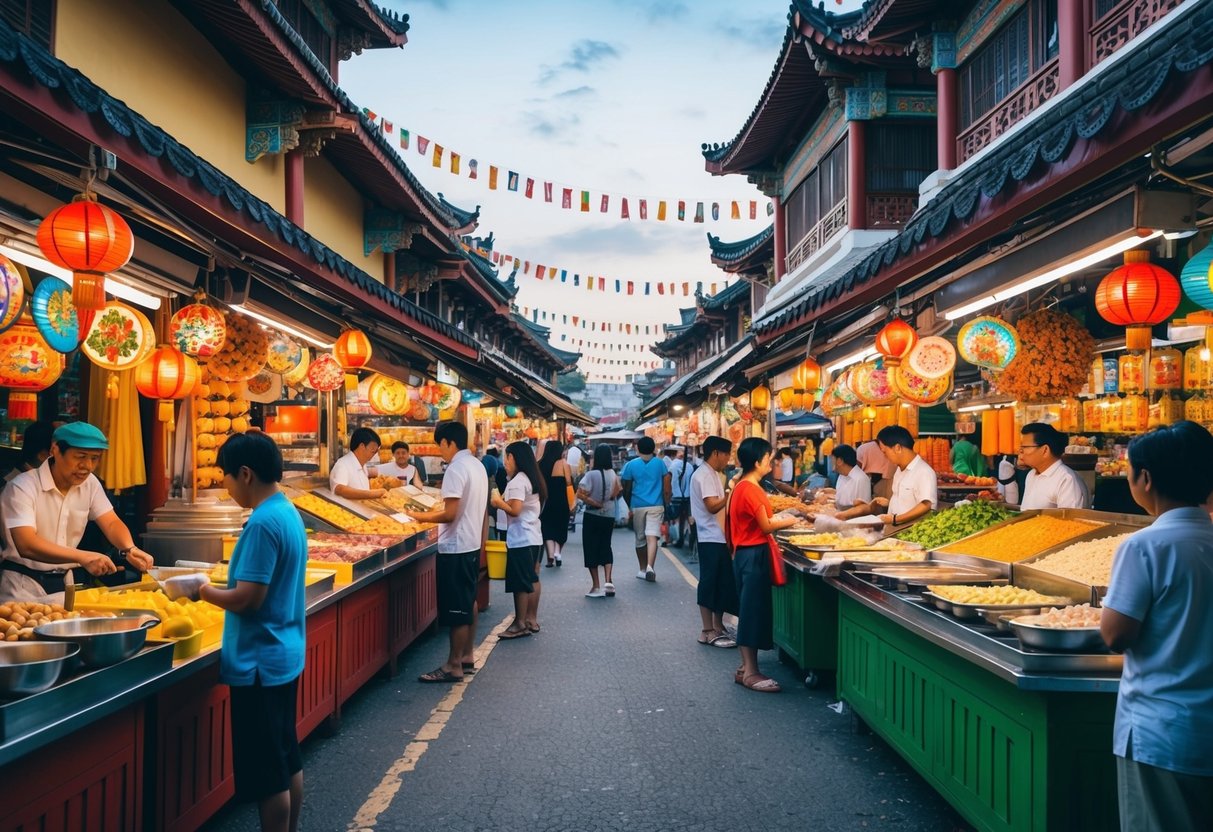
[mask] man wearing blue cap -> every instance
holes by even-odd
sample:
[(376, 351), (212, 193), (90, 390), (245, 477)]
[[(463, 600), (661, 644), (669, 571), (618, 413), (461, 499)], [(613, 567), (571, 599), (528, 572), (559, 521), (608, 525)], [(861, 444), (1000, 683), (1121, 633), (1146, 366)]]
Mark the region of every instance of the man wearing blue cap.
[(45, 603), (63, 603), (65, 586), (73, 583), (72, 568), (78, 566), (95, 576), (110, 574), (118, 569), (113, 560), (102, 554), (77, 548), (89, 521), (95, 521), (106, 538), (119, 550), (120, 559), (141, 572), (153, 566), (152, 556), (137, 547), (127, 526), (119, 519), (94, 472), (109, 441), (99, 429), (83, 421), (61, 425), (54, 431), (50, 457), (41, 466), (16, 476), (0, 495), (0, 514), (4, 519), (4, 546), (0, 567), (0, 603), (16, 600), (35, 600)]

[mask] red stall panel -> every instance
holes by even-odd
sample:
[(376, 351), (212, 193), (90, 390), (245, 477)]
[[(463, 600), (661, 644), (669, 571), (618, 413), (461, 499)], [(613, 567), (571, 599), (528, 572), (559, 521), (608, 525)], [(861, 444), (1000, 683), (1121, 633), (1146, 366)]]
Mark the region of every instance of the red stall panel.
[(338, 669), (337, 655), (338, 647), (338, 609), (336, 604), (307, 617), (306, 650), (305, 666), (299, 681), (297, 705), (297, 734), (300, 741), (335, 713)]
[(136, 831), (142, 827), (143, 729), (143, 706), (139, 704), (104, 719), (0, 769), (0, 831), (7, 832), (53, 831), (90, 832)]
[(166, 832), (196, 829), (232, 797), (235, 789), (232, 760), (229, 688), (218, 682), (218, 667), (214, 665), (182, 683), (160, 693), (157, 698), (156, 741), (156, 758), (158, 787), (156, 798), (156, 829)]
[(388, 663), (389, 598), (388, 581), (381, 580), (338, 602), (338, 663), (337, 698), (338, 706), (346, 701), (380, 669)]

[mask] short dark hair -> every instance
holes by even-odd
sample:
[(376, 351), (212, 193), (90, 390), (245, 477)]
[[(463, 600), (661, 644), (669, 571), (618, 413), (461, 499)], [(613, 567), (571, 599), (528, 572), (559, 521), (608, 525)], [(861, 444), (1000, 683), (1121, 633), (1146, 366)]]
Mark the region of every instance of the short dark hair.
[(1051, 424), (1040, 422), (1025, 424), (1021, 429), (1021, 435), (1031, 435), (1035, 443), (1042, 446), (1048, 447), (1053, 456), (1060, 458), (1064, 455), (1065, 448), (1068, 442), (1068, 436), (1059, 432)]
[(485, 454), (487, 456), (500, 457), (499, 449), (495, 446), (491, 446), (486, 449)]
[(1213, 435), (1201, 425), (1185, 419), (1168, 426), (1159, 427), (1130, 441), (1128, 452), (1132, 478), (1136, 479), (1142, 471), (1148, 471), (1154, 488), (1163, 496), (1191, 506), (1203, 506), (1213, 492), (1213, 469), (1207, 462), (1213, 458)]
[(282, 481), (283, 471), (283, 460), (281, 452), (276, 443), (266, 434), (257, 431), (231, 435), (220, 448), (217, 457), (217, 464), (225, 474), (236, 475), (241, 467), (247, 467), (260, 482), (267, 483), (276, 483)]
[(401, 450), (410, 451), (410, 447), (408, 443), (401, 441), (396, 441), (391, 445), (391, 450), (394, 454), (396, 451)]
[(854, 466), (858, 464), (857, 455), (856, 451), (852, 446), (845, 444), (839, 444), (832, 450), (831, 455), (848, 466)]
[(467, 448), (469, 436), (467, 427), (463, 423), (455, 421), (444, 421), (437, 424), (434, 433), (435, 444), (440, 444), (445, 440), (455, 445), (458, 450), (463, 450)]
[(741, 466), (743, 474), (754, 470), (763, 457), (772, 452), (772, 446), (767, 440), (760, 437), (750, 437), (743, 440), (740, 444), (737, 451), (738, 462)]
[(356, 428), (351, 434), (350, 439), (350, 450), (353, 451), (364, 445), (382, 445), (379, 435), (371, 428), (365, 426)]
[(914, 439), (909, 430), (902, 426), (896, 425), (890, 425), (881, 429), (878, 433), (876, 439), (878, 443), (887, 447), (900, 446), (913, 451), (914, 443)]
[(639, 439), (637, 443), (637, 449), (640, 454), (645, 455), (652, 455), (655, 451), (655, 442), (651, 437), (645, 436)]
[(705, 438), (703, 445), (703, 455), (705, 460), (711, 457), (714, 453), (719, 452), (727, 454), (731, 454), (732, 450), (732, 442), (722, 437), (713, 435)]
[(29, 424), (24, 430), (21, 453), (24, 460), (30, 463), (37, 463), (39, 454), (43, 452), (50, 453), (53, 434), (55, 429), (53, 424), (48, 421), (36, 421)]

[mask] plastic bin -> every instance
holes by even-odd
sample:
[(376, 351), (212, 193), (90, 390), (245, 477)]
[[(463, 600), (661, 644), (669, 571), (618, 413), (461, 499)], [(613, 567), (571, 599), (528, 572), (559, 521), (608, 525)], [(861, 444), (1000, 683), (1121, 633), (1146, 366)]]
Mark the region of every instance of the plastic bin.
[(490, 579), (503, 580), (506, 574), (506, 542), (490, 540), (486, 544), (486, 554), (488, 575)]

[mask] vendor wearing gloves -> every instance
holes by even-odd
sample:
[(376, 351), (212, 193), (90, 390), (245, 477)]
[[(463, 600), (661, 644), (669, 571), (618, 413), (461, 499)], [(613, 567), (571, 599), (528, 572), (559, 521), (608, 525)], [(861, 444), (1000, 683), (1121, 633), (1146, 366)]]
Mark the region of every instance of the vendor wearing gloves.
[(38, 600), (44, 603), (63, 603), (65, 586), (73, 583), (73, 568), (79, 566), (94, 577), (117, 572), (117, 564), (106, 555), (77, 548), (89, 521), (95, 521), (109, 542), (119, 550), (119, 560), (142, 572), (154, 565), (152, 556), (137, 547), (127, 526), (119, 519), (94, 472), (109, 441), (97, 427), (82, 421), (59, 426), (53, 434), (50, 458), (34, 469), (18, 475), (5, 487), (0, 498), (0, 513), (4, 518), (4, 547), (0, 570), (0, 602), (19, 600)]
[(349, 499), (375, 499), (386, 495), (386, 488), (370, 488), (370, 476), (366, 466), (372, 460), (376, 458), (381, 444), (378, 434), (372, 428), (360, 427), (353, 431), (350, 437), (350, 450), (333, 465), (329, 476), (330, 488), (335, 495)]
[(1087, 487), (1075, 472), (1061, 461), (1067, 442), (1067, 436), (1046, 423), (1029, 423), (1022, 428), (1019, 461), (1031, 469), (1027, 477), (1021, 508), (1025, 510), (1063, 508), (1090, 509), (1091, 499)]
[(903, 426), (888, 426), (879, 431), (876, 441), (886, 460), (896, 468), (892, 478), (891, 498), (877, 497), (866, 505), (860, 504), (838, 515), (838, 520), (870, 514), (877, 515), (887, 525), (902, 526), (916, 521), (938, 506), (937, 475), (933, 468), (913, 450), (914, 436)]

